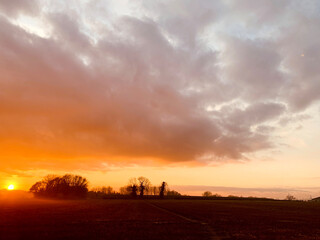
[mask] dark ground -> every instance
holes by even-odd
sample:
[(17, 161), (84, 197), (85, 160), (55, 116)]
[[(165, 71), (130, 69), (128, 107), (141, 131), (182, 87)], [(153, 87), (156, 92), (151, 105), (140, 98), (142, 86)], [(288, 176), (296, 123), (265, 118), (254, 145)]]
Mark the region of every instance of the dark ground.
[(277, 239), (320, 239), (320, 203), (308, 202), (264, 201), (228, 200), (122, 200), (89, 200), (67, 201), (32, 200), (28, 199), (24, 201), (0, 200), (0, 239), (6, 240), (15, 239), (117, 239), (163, 239), (241, 239), (245, 240), (254, 239), (266, 239), (270, 240)]

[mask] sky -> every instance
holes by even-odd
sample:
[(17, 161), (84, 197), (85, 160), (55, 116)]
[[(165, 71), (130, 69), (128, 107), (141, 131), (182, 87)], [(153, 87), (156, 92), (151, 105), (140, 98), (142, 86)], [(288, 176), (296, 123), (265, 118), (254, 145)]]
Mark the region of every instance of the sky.
[(76, 173), (87, 177), (92, 187), (110, 185), (117, 189), (126, 184), (131, 177), (146, 176), (155, 186), (165, 181), (172, 187), (186, 194), (198, 195), (207, 190), (227, 195), (260, 196), (283, 198), (289, 193), (304, 198), (320, 196), (320, 102), (320, 2), (316, 0), (219, 0), (156, 0), (152, 1), (106, 0), (0, 0), (0, 189), (14, 183), (18, 189), (28, 190), (33, 183), (48, 174)]

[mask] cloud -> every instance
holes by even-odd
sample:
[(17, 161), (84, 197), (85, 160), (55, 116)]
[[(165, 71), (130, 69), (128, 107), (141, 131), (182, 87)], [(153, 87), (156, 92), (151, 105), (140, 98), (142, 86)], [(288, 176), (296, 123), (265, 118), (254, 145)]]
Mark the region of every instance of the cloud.
[[(235, 161), (248, 158), (248, 154), (277, 147), (273, 140), (273, 134), (281, 126), (277, 123), (307, 109), (320, 98), (319, 71), (316, 66), (320, 51), (316, 40), (319, 33), (319, 16), (305, 11), (301, 12), (287, 1), (281, 4), (276, 1), (265, 1), (264, 7), (249, 1), (240, 5), (235, 1), (222, 2), (203, 1), (200, 5), (190, 1), (155, 1), (151, 3), (133, 2), (130, 9), (123, 9), (111, 1), (108, 5), (108, 14), (91, 2), (79, 2), (78, 9), (60, 6), (50, 10), (39, 4), (39, 18), (31, 6), (23, 1), (12, 1), (9, 5), (1, 4), (0, 12), (12, 12), (0, 16), (0, 72), (0, 139), (2, 168), (21, 168), (71, 166), (95, 166), (103, 162), (123, 162), (143, 164), (147, 161), (171, 163), (190, 161), (203, 161), (207, 163), (219, 160)], [(45, 38), (25, 30), (23, 26), (13, 24), (18, 14), (30, 14), (44, 22), (50, 31), (49, 36)], [(258, 23), (253, 20), (259, 15)]]
[(38, 12), (39, 8), (38, 1), (36, 0), (25, 1), (23, 0), (2, 0), (0, 3), (0, 11), (3, 15), (4, 14), (11, 16), (16, 16), (20, 13), (29, 14), (34, 14)]

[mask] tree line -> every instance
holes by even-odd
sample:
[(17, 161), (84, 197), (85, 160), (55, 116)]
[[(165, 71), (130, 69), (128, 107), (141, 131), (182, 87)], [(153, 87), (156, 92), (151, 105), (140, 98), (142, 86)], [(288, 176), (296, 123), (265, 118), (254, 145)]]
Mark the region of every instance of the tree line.
[(129, 181), (127, 185), (120, 188), (119, 192), (115, 191), (112, 187), (108, 186), (93, 188), (90, 192), (88, 188), (89, 183), (83, 176), (67, 174), (63, 176), (51, 175), (46, 176), (42, 180), (37, 182), (30, 188), (30, 192), (33, 193), (35, 197), (46, 198), (84, 198), (88, 197), (97, 198), (102, 198), (110, 196), (123, 196), (121, 195), (129, 196), (132, 198), (142, 198), (146, 196), (159, 196), (159, 198), (164, 198), (164, 196), (181, 196), (181, 194), (176, 191), (169, 189), (167, 183), (163, 181), (159, 186), (153, 186), (148, 178), (144, 177), (132, 178)]
[(63, 176), (49, 175), (43, 178), (43, 180), (37, 182), (30, 188), (30, 192), (32, 192), (36, 197), (57, 198), (85, 198), (88, 192), (88, 182), (86, 178), (76, 175), (67, 174)]

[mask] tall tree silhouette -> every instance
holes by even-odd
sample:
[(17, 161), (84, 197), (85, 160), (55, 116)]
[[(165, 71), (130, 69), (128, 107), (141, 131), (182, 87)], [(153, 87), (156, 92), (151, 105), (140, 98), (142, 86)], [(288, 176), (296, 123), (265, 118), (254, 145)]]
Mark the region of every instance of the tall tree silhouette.
[(167, 186), (167, 183), (166, 182), (162, 182), (161, 186), (160, 187), (160, 193), (159, 194), (160, 198), (164, 198), (164, 194), (166, 190)]

